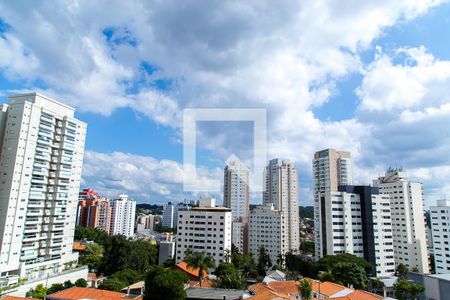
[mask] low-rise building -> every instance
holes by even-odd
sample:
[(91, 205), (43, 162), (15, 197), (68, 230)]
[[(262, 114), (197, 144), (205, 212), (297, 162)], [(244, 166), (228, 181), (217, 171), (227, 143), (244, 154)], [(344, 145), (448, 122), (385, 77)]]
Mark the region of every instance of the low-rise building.
[(158, 264), (162, 264), (166, 261), (174, 258), (175, 250), (175, 243), (171, 241), (161, 241), (159, 244), (159, 251)]

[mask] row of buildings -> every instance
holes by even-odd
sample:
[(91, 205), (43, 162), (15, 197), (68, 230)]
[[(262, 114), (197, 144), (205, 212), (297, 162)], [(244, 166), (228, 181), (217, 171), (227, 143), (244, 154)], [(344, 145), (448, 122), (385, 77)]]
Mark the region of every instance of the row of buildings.
[[(428, 248), (427, 228), (424, 213), (423, 184), (408, 179), (402, 169), (388, 169), (385, 175), (373, 180), (372, 185), (353, 185), (351, 153), (332, 149), (326, 149), (315, 153), (313, 160), (314, 191), (315, 259), (328, 255), (351, 253), (366, 260), (374, 266), (371, 276), (382, 277), (392, 276), (397, 265), (402, 264), (412, 270), (422, 273), (430, 273), (430, 260)], [(184, 257), (184, 252), (190, 248), (195, 251), (203, 251), (215, 257), (217, 263), (221, 262), (226, 251), (233, 244), (243, 253), (251, 252), (257, 257), (259, 248), (263, 245), (273, 262), (279, 261), (279, 256), (288, 252), (299, 253), (299, 243), (298, 180), (295, 165), (286, 159), (272, 159), (264, 171), (264, 188), (262, 205), (249, 209), (249, 170), (238, 160), (229, 161), (224, 170), (224, 207), (218, 207), (210, 203), (204, 203), (193, 209), (178, 209), (178, 219), (174, 217), (172, 221), (178, 232), (176, 258), (179, 263)], [(450, 253), (449, 249), (450, 215), (449, 201), (438, 201), (438, 206), (431, 208), (432, 231), (436, 268), (437, 273), (450, 273)]]
[(87, 189), (83, 189), (79, 194), (79, 198), (76, 224), (79, 226), (97, 228), (103, 230), (109, 234), (114, 235), (120, 234), (129, 237), (134, 237), (136, 206), (136, 202), (125, 194), (118, 195), (119, 198), (111, 199), (99, 197), (99, 193), (89, 188)]

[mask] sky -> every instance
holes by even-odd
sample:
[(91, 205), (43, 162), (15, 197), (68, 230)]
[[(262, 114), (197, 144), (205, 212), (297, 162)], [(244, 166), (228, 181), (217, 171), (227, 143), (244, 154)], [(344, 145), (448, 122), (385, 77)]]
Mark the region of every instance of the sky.
[[(299, 176), (299, 197), (301, 205), (312, 205), (312, 159), (314, 152), (328, 147), (352, 152), (354, 184), (369, 184), (389, 167), (403, 167), (410, 179), (423, 182), (426, 207), (450, 193), (450, 2), (438, 0), (355, 1), (199, 1), (33, 1), (0, 1), (0, 102), (7, 102), (7, 95), (37, 91), (75, 107), (77, 118), (88, 123), (82, 187), (90, 187), (109, 197), (125, 192), (141, 203), (159, 203), (197, 198), (205, 193), (183, 190), (183, 163), (183, 111), (187, 108), (261, 108), (266, 110), (267, 159), (278, 157), (290, 159), (296, 164)], [(196, 134), (197, 175), (207, 188), (215, 180), (221, 180), (226, 159), (233, 153), (251, 166), (253, 154), (253, 122), (205, 121), (198, 123)], [(251, 203), (261, 203), (261, 193), (252, 192)], [(221, 191), (212, 191), (207, 194), (221, 199)]]

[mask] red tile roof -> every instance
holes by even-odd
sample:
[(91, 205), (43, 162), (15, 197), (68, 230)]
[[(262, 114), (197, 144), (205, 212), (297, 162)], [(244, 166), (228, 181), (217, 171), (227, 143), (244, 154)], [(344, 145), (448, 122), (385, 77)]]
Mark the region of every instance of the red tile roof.
[[(197, 278), (199, 278), (198, 273), (199, 275), (199, 269), (197, 268), (189, 268), (186, 262), (179, 262), (174, 268), (180, 269), (182, 271), (186, 272), (187, 274)], [(205, 277), (209, 274), (205, 271), (203, 271), (203, 277)]]
[(111, 291), (92, 288), (74, 287), (68, 289), (48, 295), (46, 298), (49, 299), (58, 299), (75, 300), (84, 299), (105, 300), (111, 300), (122, 299), (126, 294), (118, 292)]
[(6, 295), (0, 298), (2, 300), (35, 300), (37, 299), (31, 298), (22, 297), (12, 296)]

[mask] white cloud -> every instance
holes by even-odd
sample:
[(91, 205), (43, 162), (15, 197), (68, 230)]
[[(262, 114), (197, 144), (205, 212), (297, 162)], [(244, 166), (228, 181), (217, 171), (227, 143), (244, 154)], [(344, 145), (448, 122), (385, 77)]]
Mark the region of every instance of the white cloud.
[[(119, 152), (105, 153), (100, 153), (92, 151), (86, 151), (85, 154), (82, 177), (84, 185), (89, 185), (102, 194), (110, 197), (114, 197), (123, 192), (129, 193), (130, 195), (138, 200), (148, 202), (162, 202), (168, 200), (177, 201), (181, 201), (186, 197), (190, 197), (195, 200), (197, 195), (183, 192), (183, 167), (180, 163), (169, 160), (159, 160), (152, 157)], [(221, 170), (217, 169), (210, 170), (200, 166), (197, 170), (199, 179), (203, 181), (205, 185), (211, 184), (211, 178), (220, 179)]]
[[(422, 164), (436, 166), (450, 144), (447, 137), (440, 139), (434, 131), (444, 124), (448, 115), (447, 98), (440, 96), (449, 94), (449, 62), (437, 60), (423, 48), (401, 48), (393, 58), (382, 51), (367, 69), (360, 60), (360, 51), (370, 48), (374, 40), (383, 34), (383, 30), (400, 22), (407, 22), (442, 2), (433, 0), (377, 1), (316, 1), (286, 1), (281, 5), (273, 5), (273, 1), (189, 1), (99, 1), (66, 3), (53, 1), (27, 3), (7, 2), (0, 4), (0, 17), (13, 28), (0, 36), (0, 71), (8, 77), (19, 76), (31, 82), (38, 80), (46, 85), (44, 92), (76, 106), (80, 110), (108, 114), (119, 107), (131, 107), (159, 123), (177, 128), (181, 125), (181, 110), (186, 107), (264, 107), (268, 109), (270, 155), (292, 158), (298, 165), (300, 177), (305, 176), (310, 180), (312, 153), (327, 146), (351, 151), (359, 167), (358, 174), (365, 179), (384, 166), (397, 162), (417, 168)], [(87, 152), (86, 162), (100, 161), (100, 165), (85, 163), (84, 182), (94, 182), (107, 192), (114, 193), (125, 189), (148, 196), (179, 197), (179, 164), (172, 162), (162, 169), (163, 162), (152, 158), (120, 153), (106, 154)], [(362, 101), (354, 118), (338, 122), (320, 121), (311, 111), (327, 102), (337, 89), (336, 82), (351, 73), (363, 71), (364, 78), (357, 92)], [(220, 136), (220, 129), (202, 132), (204, 137), (214, 141), (203, 145), (225, 157), (242, 144), (237, 135)], [(167, 91), (156, 88), (162, 79), (171, 83)], [(396, 62), (399, 57), (407, 58), (402, 64)], [(151, 65), (153, 70), (146, 70), (142, 65)], [(303, 191), (308, 190), (308, 183), (304, 181)], [(440, 151), (430, 151), (434, 147)]]

